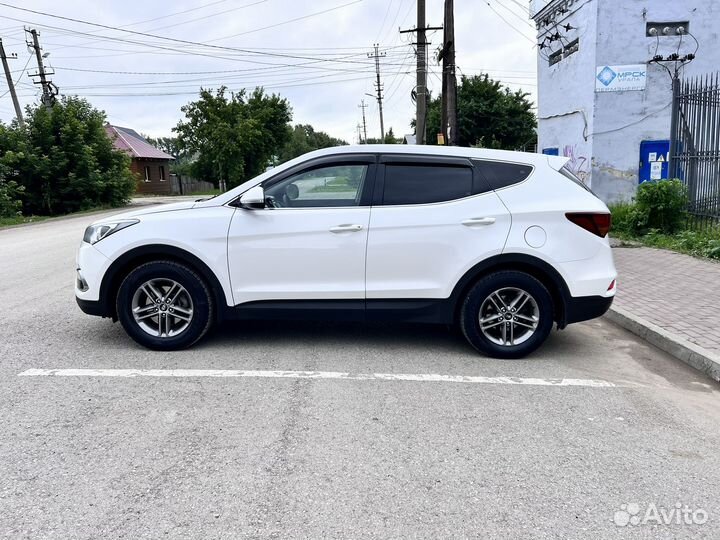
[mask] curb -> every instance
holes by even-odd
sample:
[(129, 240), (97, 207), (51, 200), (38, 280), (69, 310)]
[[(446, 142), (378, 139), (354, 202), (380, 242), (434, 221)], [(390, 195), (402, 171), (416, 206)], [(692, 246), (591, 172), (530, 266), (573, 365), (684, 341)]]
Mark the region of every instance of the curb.
[(612, 306), (604, 317), (680, 360), (686, 364), (704, 373), (716, 381), (720, 382), (720, 358), (699, 346), (675, 335), (652, 323), (646, 321), (620, 308)]

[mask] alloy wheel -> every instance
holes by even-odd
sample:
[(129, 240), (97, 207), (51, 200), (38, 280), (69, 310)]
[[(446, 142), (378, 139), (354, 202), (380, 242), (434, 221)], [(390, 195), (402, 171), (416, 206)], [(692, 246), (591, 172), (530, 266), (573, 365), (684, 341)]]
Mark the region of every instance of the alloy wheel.
[(133, 317), (138, 326), (149, 335), (162, 338), (174, 337), (184, 332), (191, 324), (193, 317), (193, 304), (192, 299), (187, 290), (179, 283), (171, 279), (158, 278), (149, 280), (138, 287), (133, 296), (131, 306)]
[(491, 342), (501, 346), (513, 346), (521, 344), (531, 338), (537, 329), (539, 322), (539, 309), (536, 300), (526, 291), (512, 286), (494, 291), (483, 301), (479, 313), (479, 323), (482, 334)]

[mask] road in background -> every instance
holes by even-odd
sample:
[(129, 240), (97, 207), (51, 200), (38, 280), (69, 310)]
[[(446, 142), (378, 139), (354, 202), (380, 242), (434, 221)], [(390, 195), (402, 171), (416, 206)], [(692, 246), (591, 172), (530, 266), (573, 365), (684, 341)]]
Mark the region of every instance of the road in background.
[[(720, 386), (602, 319), (557, 331), (531, 360), (494, 361), (477, 355), (461, 338), (443, 327), (320, 323), (247, 322), (225, 325), (191, 350), (172, 353), (152, 352), (136, 346), (116, 323), (82, 314), (73, 298), (74, 256), (84, 228), (95, 214), (0, 231), (0, 536), (11, 538), (144, 538), (333, 537), (628, 538), (712, 538), (720, 512), (720, 432)], [(289, 371), (351, 374), (347, 378), (243, 377), (181, 377), (17, 376), (28, 369), (253, 370), (276, 373)], [(709, 514), (705, 525), (617, 525), (636, 503), (642, 515), (651, 503), (671, 511), (677, 502)], [(376, 374), (441, 375), (416, 381), (360, 376)], [(559, 379), (603, 380), (604, 386), (557, 386)], [(455, 375), (495, 378), (490, 382), (447, 382)], [(508, 378), (538, 379), (539, 384), (515, 384)]]

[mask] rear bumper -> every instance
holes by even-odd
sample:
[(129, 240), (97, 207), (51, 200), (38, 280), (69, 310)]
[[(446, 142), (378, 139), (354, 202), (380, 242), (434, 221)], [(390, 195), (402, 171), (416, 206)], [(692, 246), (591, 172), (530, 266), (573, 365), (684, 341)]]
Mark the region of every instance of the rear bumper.
[(571, 297), (567, 299), (565, 314), (565, 324), (571, 324), (596, 318), (601, 316), (608, 311), (614, 299), (614, 295), (609, 297), (599, 296), (593, 296)]

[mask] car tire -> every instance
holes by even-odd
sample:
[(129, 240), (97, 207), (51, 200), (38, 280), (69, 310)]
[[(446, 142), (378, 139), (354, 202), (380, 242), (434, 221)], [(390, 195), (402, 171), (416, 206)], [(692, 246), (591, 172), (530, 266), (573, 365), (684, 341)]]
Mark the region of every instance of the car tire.
[(554, 310), (552, 297), (547, 289), (539, 280), (528, 274), (518, 271), (499, 271), (486, 276), (477, 282), (470, 290), (464, 300), (459, 317), (461, 330), (470, 344), (480, 352), (491, 357), (503, 359), (515, 359), (524, 357), (536, 350), (547, 338), (552, 328)]
[(118, 290), (116, 301), (117, 316), (128, 335), (141, 345), (154, 350), (176, 350), (190, 347), (207, 333), (213, 323), (213, 298), (210, 290), (205, 282), (193, 269), (172, 261), (156, 261), (143, 264), (132, 270), (124, 279)]

